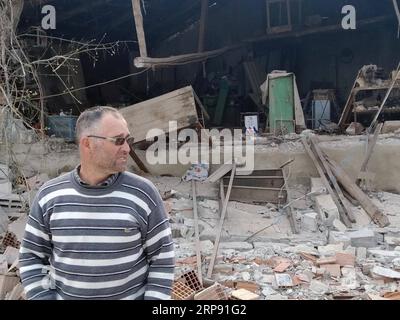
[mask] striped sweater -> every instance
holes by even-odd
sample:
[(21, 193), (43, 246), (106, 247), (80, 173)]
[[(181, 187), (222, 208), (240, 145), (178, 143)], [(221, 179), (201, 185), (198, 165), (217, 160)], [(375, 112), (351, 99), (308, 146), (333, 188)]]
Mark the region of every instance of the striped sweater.
[(20, 271), (22, 283), (28, 299), (169, 299), (174, 275), (174, 255), (171, 231), (161, 197), (152, 183), (145, 179), (128, 172), (120, 173), (112, 185), (92, 187), (82, 185), (76, 178), (73, 171), (48, 182), (39, 190), (32, 205), (20, 251)]

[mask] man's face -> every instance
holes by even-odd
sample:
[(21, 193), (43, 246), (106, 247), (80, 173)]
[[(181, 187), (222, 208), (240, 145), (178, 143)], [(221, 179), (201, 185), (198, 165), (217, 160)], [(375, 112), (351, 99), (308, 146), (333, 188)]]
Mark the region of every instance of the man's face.
[[(129, 154), (130, 148), (126, 140), (122, 146), (115, 145), (113, 141), (94, 138), (92, 138), (92, 147), (90, 153), (91, 157), (91, 161), (95, 164), (97, 168), (106, 174), (112, 174), (125, 171), (127, 167), (127, 161)], [(129, 130), (125, 120), (109, 113), (104, 115), (100, 121), (98, 130), (96, 135), (115, 138), (118, 137), (127, 137), (129, 134)]]

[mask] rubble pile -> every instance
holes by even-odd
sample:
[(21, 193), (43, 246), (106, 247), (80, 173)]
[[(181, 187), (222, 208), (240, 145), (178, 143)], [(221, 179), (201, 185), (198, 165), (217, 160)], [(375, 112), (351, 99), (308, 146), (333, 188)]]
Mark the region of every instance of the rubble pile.
[[(38, 190), (49, 178), (47, 174), (37, 174), (25, 180), (19, 177), (14, 178), (8, 167), (2, 164), (0, 172), (0, 269), (0, 300), (24, 300), (25, 296), (20, 282), (18, 264), (19, 249), (23, 238), (27, 221), (29, 205)], [(13, 185), (10, 180), (13, 180)]]
[[(361, 300), (370, 300), (381, 299), (396, 300), (400, 299), (400, 225), (397, 221), (400, 196), (395, 194), (378, 192), (373, 194), (373, 201), (381, 207), (391, 220), (391, 225), (381, 229), (370, 221), (361, 207), (351, 206), (360, 218), (351, 228), (347, 228), (336, 218), (330, 221), (321, 219), (314, 197), (314, 201), (303, 201), (296, 205), (297, 221), (301, 230), (300, 234), (292, 234), (286, 216), (276, 219), (280, 215), (279, 208), (271, 204), (253, 205), (236, 202), (230, 202), (216, 261), (211, 279), (203, 279), (209, 284), (218, 285), (224, 290), (227, 299), (234, 299), (237, 290), (245, 290), (248, 294), (242, 300), (318, 300), (322, 299), (331, 300), (342, 299)], [(180, 282), (184, 274), (198, 269), (197, 265), (194, 223), (192, 212), (193, 205), (189, 194), (175, 193), (172, 198), (164, 201), (169, 210), (176, 251), (176, 282)], [(217, 201), (204, 198), (198, 202), (202, 275), (206, 275), (214, 247), (217, 220), (219, 219)], [(272, 228), (251, 238), (251, 234), (270, 223)], [(179, 300), (193, 299), (201, 290), (185, 298), (174, 297)], [(239, 206), (243, 211), (235, 211)]]
[[(164, 177), (148, 176), (158, 189), (163, 199), (169, 217), (176, 250), (176, 278), (172, 298), (178, 300), (225, 300), (229, 299), (244, 300), (320, 300), (347, 299), (360, 300), (381, 299), (396, 300), (400, 298), (400, 195), (387, 192), (370, 192), (369, 197), (389, 218), (390, 226), (380, 227), (373, 222), (360, 205), (352, 204), (351, 208), (357, 220), (350, 228), (345, 226), (318, 178), (310, 178), (310, 185), (294, 184), (289, 186), (294, 200), (291, 205), (299, 233), (293, 233), (286, 211), (279, 205), (268, 203), (247, 203), (236, 201), (229, 201), (211, 278), (206, 276), (215, 247), (221, 206), (218, 183), (197, 182), (197, 202), (198, 220), (194, 219), (191, 182), (186, 182), (178, 177)], [(18, 267), (18, 252), (27, 218), (29, 203), (41, 185), (50, 178), (45, 174), (37, 174), (18, 184), (13, 181), (13, 189), (9, 186), (3, 187), (0, 199), (0, 299), (25, 299), (20, 282)], [(201, 277), (198, 276), (195, 227), (198, 223), (201, 261)], [(4, 176), (0, 183), (6, 184)]]

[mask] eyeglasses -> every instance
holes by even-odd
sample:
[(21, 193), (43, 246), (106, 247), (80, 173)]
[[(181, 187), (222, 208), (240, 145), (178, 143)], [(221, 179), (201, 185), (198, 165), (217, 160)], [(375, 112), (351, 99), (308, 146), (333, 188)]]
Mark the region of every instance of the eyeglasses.
[(117, 146), (120, 146), (124, 144), (126, 140), (129, 146), (134, 141), (134, 137), (133, 137), (129, 135), (126, 137), (107, 137), (92, 135), (90, 135), (86, 137), (88, 137), (97, 138), (111, 141), (112, 142)]

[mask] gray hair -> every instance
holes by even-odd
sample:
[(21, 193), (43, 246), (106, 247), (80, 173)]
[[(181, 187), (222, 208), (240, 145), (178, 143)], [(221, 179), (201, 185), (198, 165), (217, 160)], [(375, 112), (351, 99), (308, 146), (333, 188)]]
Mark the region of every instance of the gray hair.
[(96, 127), (102, 118), (106, 114), (112, 114), (118, 118), (123, 118), (122, 114), (116, 109), (112, 107), (104, 106), (96, 106), (86, 110), (81, 114), (77, 120), (76, 127), (75, 132), (76, 130), (76, 141), (78, 145), (80, 140), (85, 134), (93, 134)]

